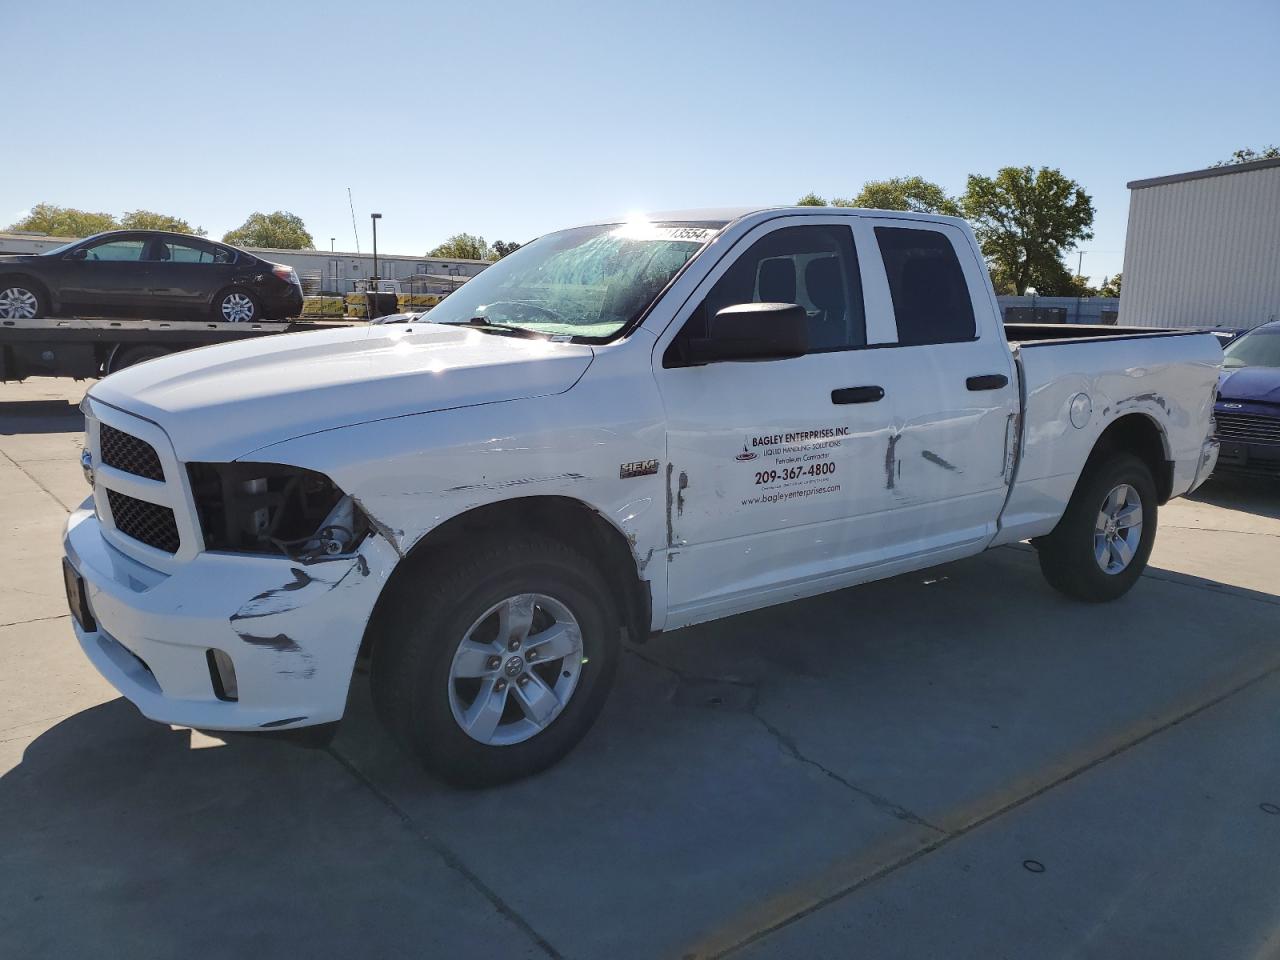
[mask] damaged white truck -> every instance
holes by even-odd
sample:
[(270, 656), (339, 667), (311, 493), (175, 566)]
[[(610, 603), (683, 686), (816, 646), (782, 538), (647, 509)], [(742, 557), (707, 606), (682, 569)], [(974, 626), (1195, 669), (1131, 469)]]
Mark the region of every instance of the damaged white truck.
[(146, 362), (104, 379), (87, 393), (84, 465), (94, 495), (70, 517), (65, 534), (67, 592), (82, 649), (109, 681), (154, 721), (212, 730), (277, 730), (336, 723), (343, 715), (357, 658), (368, 658), (373, 700), (384, 723), (431, 768), (454, 782), (486, 785), (530, 774), (564, 756), (592, 724), (610, 687), (623, 641), (939, 564), (1029, 538), (1051, 585), (1084, 601), (1114, 600), (1134, 585), (1151, 551), (1159, 504), (1194, 489), (1213, 469), (1217, 450), (1209, 429), (1222, 351), (1213, 335), (1044, 325), (1004, 328), (980, 252), (966, 223), (945, 217), (853, 209), (784, 208), (690, 213), (579, 227), (543, 236), (492, 266), (416, 323), (295, 334), (205, 348)]

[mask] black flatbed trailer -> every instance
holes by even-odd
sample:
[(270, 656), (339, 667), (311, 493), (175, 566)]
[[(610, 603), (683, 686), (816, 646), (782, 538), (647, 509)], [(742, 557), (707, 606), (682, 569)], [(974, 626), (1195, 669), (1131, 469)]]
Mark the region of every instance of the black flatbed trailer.
[(361, 325), (367, 320), (311, 320), (267, 321), (242, 323), (228, 322), (79, 317), (17, 320), (0, 320), (0, 381), (19, 381), (31, 376), (62, 376), (80, 379), (99, 377), (144, 360), (187, 349), (248, 338)]

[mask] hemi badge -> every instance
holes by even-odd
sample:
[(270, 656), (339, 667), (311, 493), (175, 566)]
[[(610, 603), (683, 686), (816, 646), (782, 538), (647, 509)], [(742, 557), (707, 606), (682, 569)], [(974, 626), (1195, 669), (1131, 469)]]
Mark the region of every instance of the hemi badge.
[(658, 474), (658, 459), (650, 459), (621, 464), (619, 473), (620, 479), (627, 479)]

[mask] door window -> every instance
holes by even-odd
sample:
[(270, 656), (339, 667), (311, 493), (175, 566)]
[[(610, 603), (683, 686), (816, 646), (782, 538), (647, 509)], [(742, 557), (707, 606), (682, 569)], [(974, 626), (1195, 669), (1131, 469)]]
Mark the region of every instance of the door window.
[(147, 259), (160, 262), (212, 264), (233, 262), (229, 252), (212, 246), (190, 241), (182, 242), (165, 239), (155, 239)]
[(135, 262), (141, 260), (145, 241), (141, 239), (117, 239), (104, 242), (88, 247), (85, 259), (92, 261), (130, 261)]
[(898, 344), (903, 346), (970, 341), (976, 339), (976, 324), (970, 295), (956, 252), (947, 236), (936, 230), (876, 226), (875, 233), (886, 271), (897, 326)]
[(773, 231), (753, 244), (729, 267), (686, 323), (668, 351), (666, 361), (670, 367), (684, 363), (683, 348), (688, 339), (706, 337), (709, 319), (726, 306), (752, 302), (796, 303), (802, 306), (808, 315), (810, 354), (855, 348), (866, 345), (865, 315), (856, 255), (850, 229), (844, 225), (790, 226)]

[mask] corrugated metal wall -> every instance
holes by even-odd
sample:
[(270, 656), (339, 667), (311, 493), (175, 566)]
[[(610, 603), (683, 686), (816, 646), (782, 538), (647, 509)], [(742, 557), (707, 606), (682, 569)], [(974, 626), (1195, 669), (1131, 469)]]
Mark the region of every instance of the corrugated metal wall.
[(1132, 189), (1124, 259), (1120, 323), (1126, 325), (1191, 327), (1210, 326), (1249, 328), (1280, 316), (1280, 166)]

